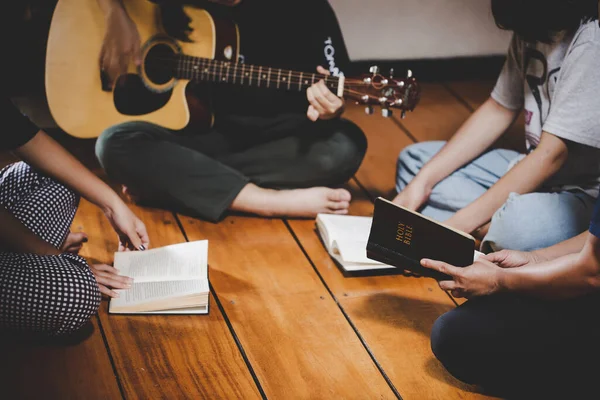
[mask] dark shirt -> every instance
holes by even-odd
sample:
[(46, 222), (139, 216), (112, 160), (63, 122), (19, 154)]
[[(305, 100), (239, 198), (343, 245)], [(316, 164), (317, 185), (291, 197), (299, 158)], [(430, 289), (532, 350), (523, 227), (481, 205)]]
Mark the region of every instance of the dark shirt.
[(600, 238), (600, 197), (599, 197), (596, 202), (591, 221), (589, 229), (589, 232), (595, 236), (599, 238)]
[[(242, 62), (258, 66), (287, 69), (302, 72), (316, 73), (316, 67), (320, 65), (329, 70), (333, 75), (337, 75), (349, 66), (350, 61), (338, 22), (334, 12), (327, 0), (243, 0), (238, 6), (230, 7), (201, 2), (196, 4), (216, 15), (231, 19), (238, 25), (240, 40), (240, 58)], [(308, 106), (305, 91), (298, 92), (264, 88), (241, 87), (236, 85), (216, 84), (213, 88), (213, 107), (217, 115), (256, 116), (269, 116), (284, 113), (305, 113)]]
[(40, 129), (24, 115), (18, 109), (9, 98), (3, 97), (0, 101), (0, 107), (2, 118), (2, 126), (0, 129), (0, 151), (13, 150), (29, 142), (37, 133)]

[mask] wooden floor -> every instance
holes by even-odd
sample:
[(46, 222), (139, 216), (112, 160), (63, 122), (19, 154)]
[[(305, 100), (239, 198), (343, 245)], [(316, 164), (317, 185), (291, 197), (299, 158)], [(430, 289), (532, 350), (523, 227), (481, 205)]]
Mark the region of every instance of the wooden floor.
[[(105, 399), (133, 398), (286, 399), (480, 399), (488, 397), (452, 378), (431, 353), (429, 335), (435, 319), (458, 304), (431, 279), (400, 276), (344, 278), (320, 244), (312, 220), (266, 219), (232, 216), (217, 225), (159, 210), (134, 208), (148, 228), (153, 247), (200, 239), (209, 239), (210, 314), (206, 316), (120, 316), (107, 314), (107, 300), (81, 337), (64, 342), (33, 343), (26, 340), (5, 340), (0, 347), (2, 370), (0, 385), (10, 398)], [(494, 82), (455, 82), (444, 84), (424, 84), (421, 105), (404, 120), (364, 115), (358, 107), (349, 106), (348, 116), (364, 129), (369, 139), (369, 149), (361, 169), (348, 185), (354, 196), (351, 210), (354, 215), (371, 215), (375, 196), (390, 196), (393, 191), (396, 159), (401, 149), (417, 141), (447, 139), (488, 95)], [(115, 234), (99, 210), (83, 200), (72, 230), (83, 230), (91, 236), (83, 255), (109, 264), (117, 245)], [(102, 176), (93, 158), (93, 142), (68, 139), (66, 145)]]

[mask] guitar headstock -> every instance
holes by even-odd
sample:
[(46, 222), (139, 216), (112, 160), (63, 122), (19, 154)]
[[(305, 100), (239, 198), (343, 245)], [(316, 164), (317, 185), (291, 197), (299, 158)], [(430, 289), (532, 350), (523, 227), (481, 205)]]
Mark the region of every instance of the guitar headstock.
[(373, 113), (373, 107), (377, 106), (381, 107), (383, 117), (389, 117), (393, 114), (392, 109), (397, 109), (401, 110), (401, 117), (404, 118), (407, 111), (413, 111), (420, 99), (420, 88), (411, 70), (408, 70), (404, 78), (398, 78), (394, 77), (394, 71), (392, 68), (388, 77), (381, 75), (378, 66), (372, 66), (369, 74), (362, 75), (360, 80), (352, 79), (347, 84), (346, 96), (355, 100), (356, 104), (361, 104), (365, 105), (365, 111), (368, 115)]

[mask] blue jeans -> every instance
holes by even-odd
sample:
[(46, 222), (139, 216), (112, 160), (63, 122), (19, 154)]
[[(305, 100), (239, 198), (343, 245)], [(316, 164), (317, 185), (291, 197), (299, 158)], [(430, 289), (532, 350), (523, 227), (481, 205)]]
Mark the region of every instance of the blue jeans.
[[(492, 218), (488, 232), (482, 242), (481, 251), (486, 252), (507, 249), (529, 251), (550, 246), (580, 234), (588, 229), (595, 201), (593, 197), (581, 191), (544, 192), (543, 191), (520, 195), (512, 192), (502, 207), (496, 211)], [(423, 214), (442, 222), (448, 219), (457, 211), (465, 207), (475, 200), (498, 181), (508, 170), (511, 163), (517, 159), (521, 154), (515, 151), (503, 149), (497, 149), (485, 153), (465, 166), (456, 171), (434, 187), (428, 203), (419, 211)], [(398, 158), (396, 191), (401, 192), (428, 161), (446, 144), (442, 141), (431, 141), (412, 145), (403, 150)]]

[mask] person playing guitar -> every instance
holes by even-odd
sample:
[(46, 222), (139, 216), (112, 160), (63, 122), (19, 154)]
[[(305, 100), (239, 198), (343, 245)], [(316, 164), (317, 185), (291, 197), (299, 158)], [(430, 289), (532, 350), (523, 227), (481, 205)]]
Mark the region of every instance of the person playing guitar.
[[(173, 131), (147, 122), (135, 121), (118, 124), (101, 133), (96, 145), (97, 157), (111, 179), (123, 184), (124, 190), (141, 205), (154, 206), (215, 222), (223, 218), (228, 210), (265, 216), (314, 217), (318, 213), (346, 214), (351, 200), (349, 191), (337, 187), (352, 177), (361, 164), (366, 151), (367, 141), (361, 129), (353, 123), (342, 118), (345, 103), (320, 81), (301, 92), (260, 91), (250, 87), (195, 85), (189, 91), (201, 94), (209, 93), (215, 119), (214, 125), (207, 132), (199, 132), (191, 121), (182, 131)], [(215, 15), (232, 18), (239, 30), (240, 52), (239, 62), (305, 71), (316, 71), (321, 74), (338, 76), (350, 62), (335, 14), (326, 0), (281, 1), (277, 0), (246, 1), (236, 0), (211, 0), (195, 4)], [(122, 0), (97, 0), (105, 15), (107, 27), (100, 57), (100, 66), (107, 76), (109, 85), (118, 85), (117, 77), (125, 73), (130, 62), (140, 63), (140, 42), (137, 28), (128, 15)], [(181, 36), (186, 27), (186, 16), (180, 3), (161, 4), (163, 23), (170, 36)]]

